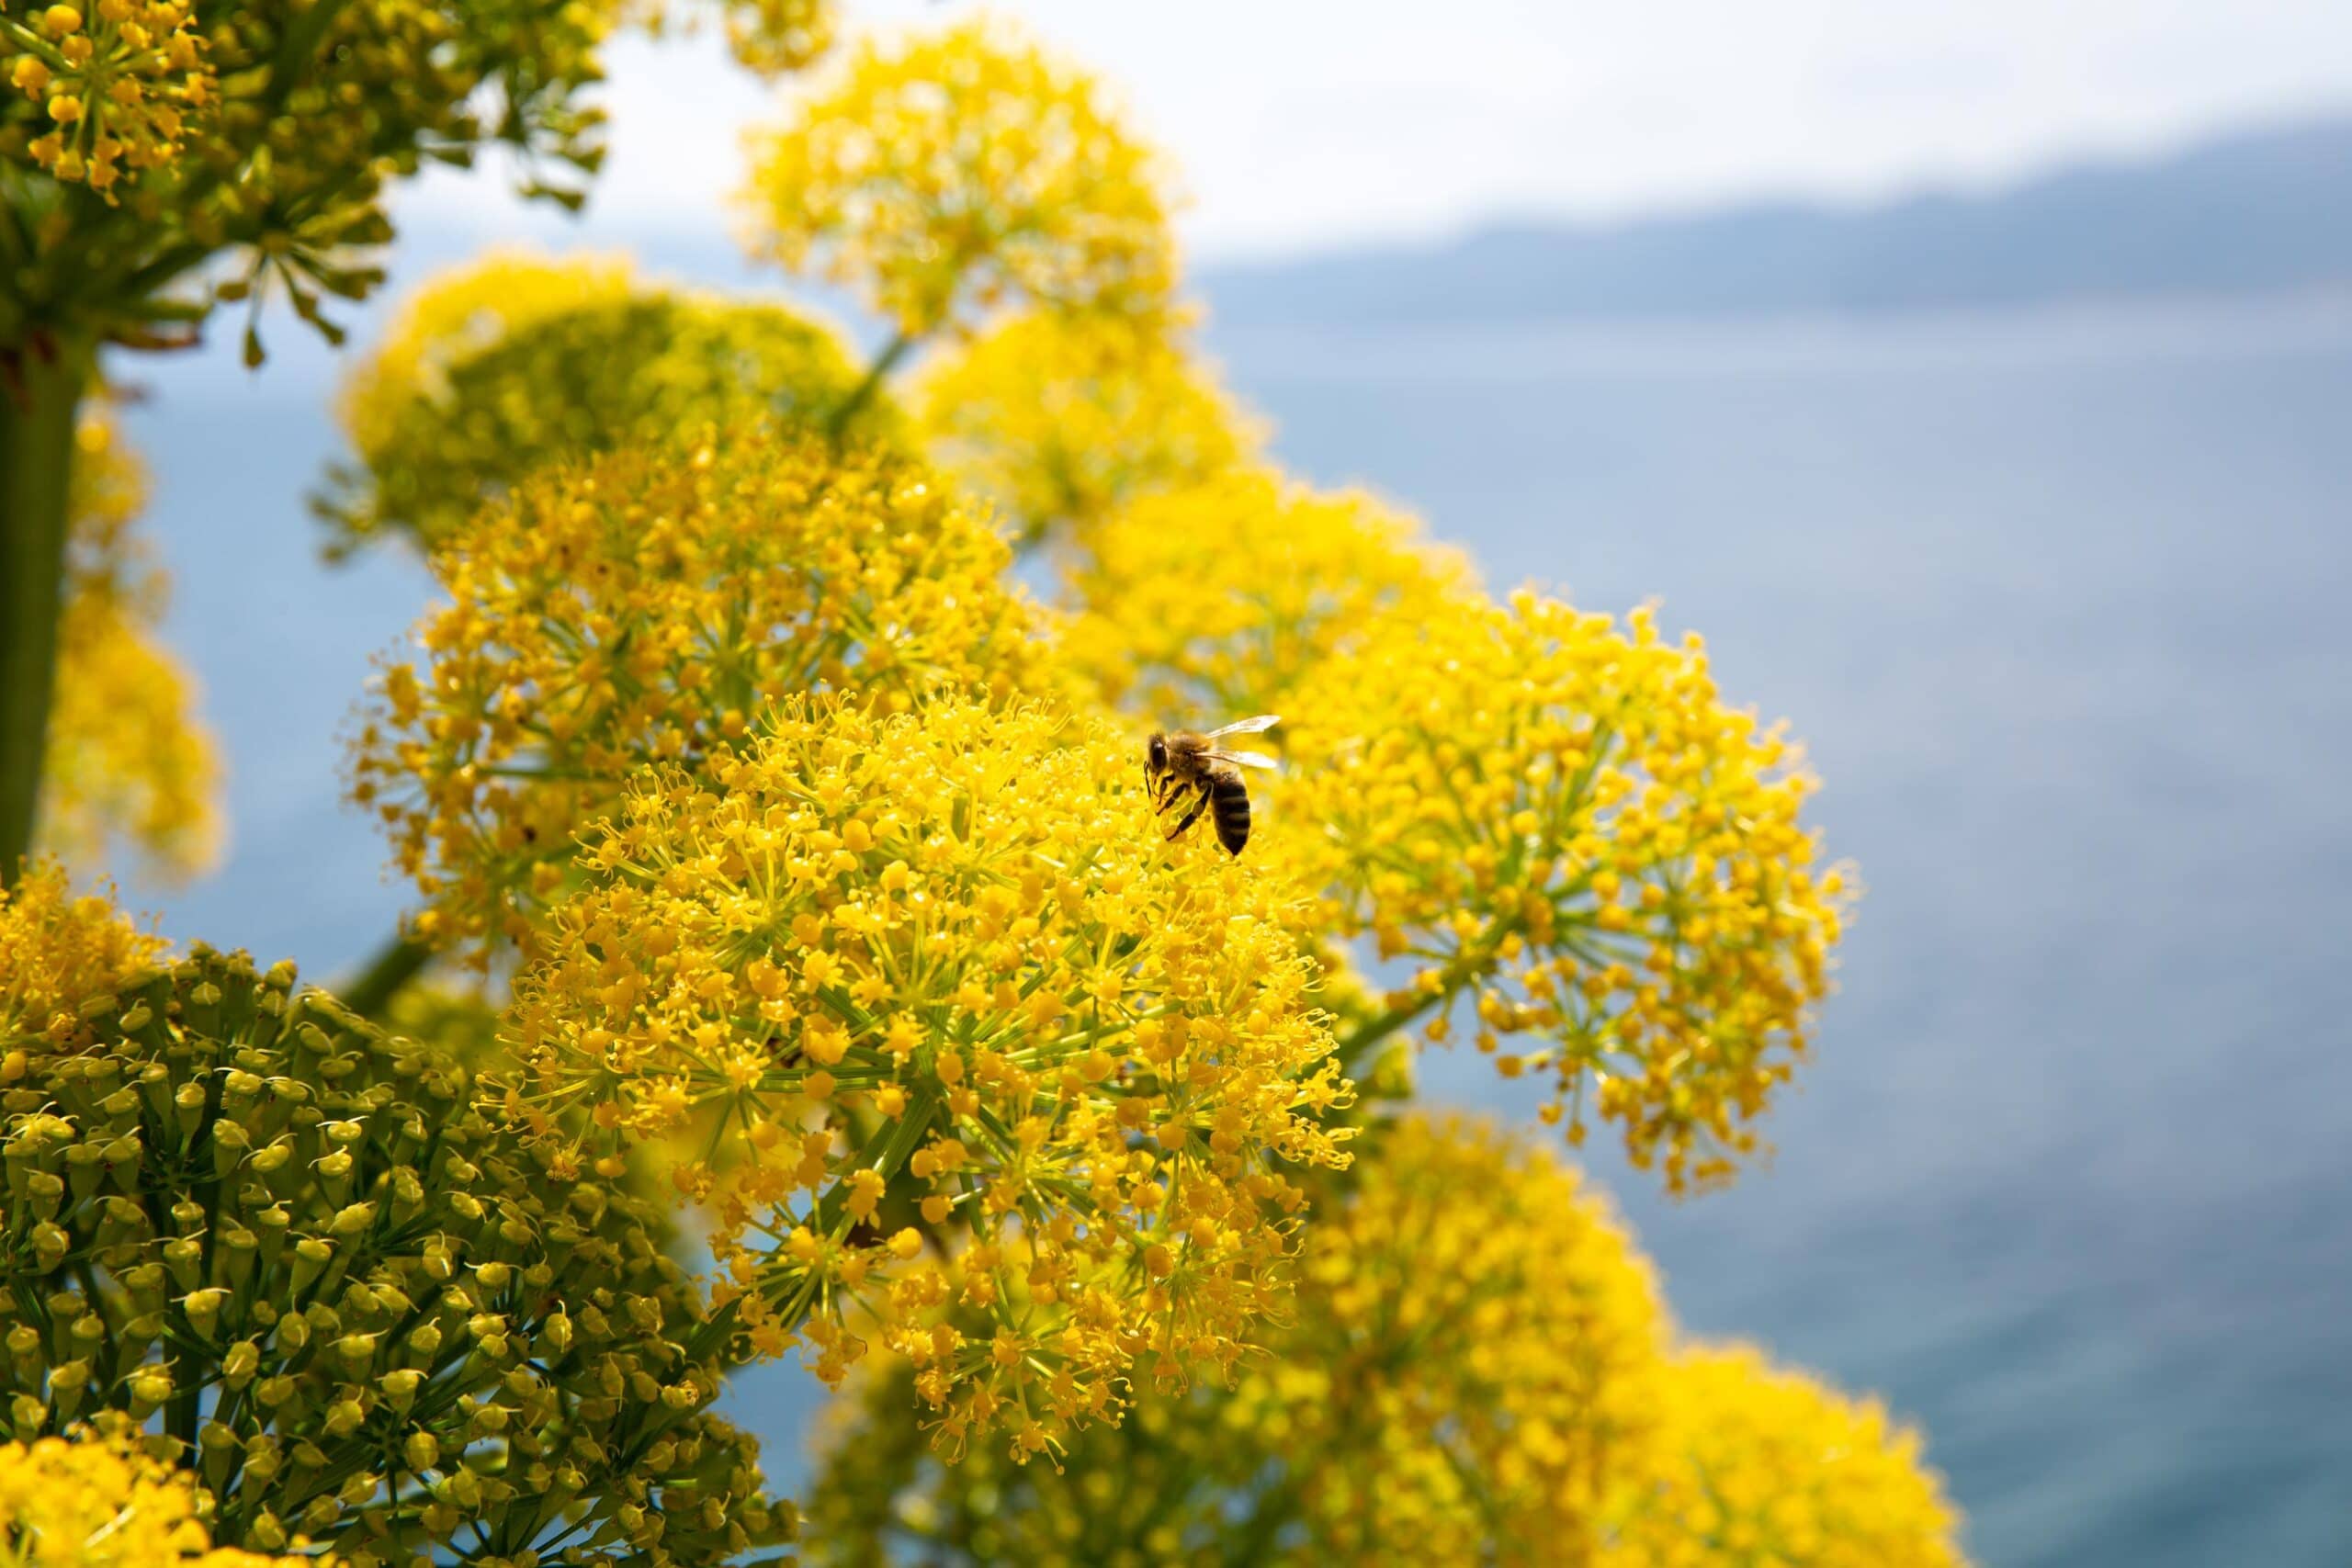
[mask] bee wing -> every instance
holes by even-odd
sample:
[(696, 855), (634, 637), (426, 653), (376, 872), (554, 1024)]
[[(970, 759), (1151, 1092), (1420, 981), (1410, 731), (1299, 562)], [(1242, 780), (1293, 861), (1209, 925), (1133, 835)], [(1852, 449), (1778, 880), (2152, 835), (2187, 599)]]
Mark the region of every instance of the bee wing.
[(1261, 715), (1230, 723), (1209, 733), (1204, 738), (1212, 740), (1230, 735), (1254, 734), (1269, 729), (1280, 722), (1280, 716), (1276, 715)]
[(1209, 753), (1214, 758), (1249, 767), (1269, 769), (1279, 769), (1280, 765), (1278, 760), (1263, 753), (1253, 751), (1227, 751), (1220, 750)]

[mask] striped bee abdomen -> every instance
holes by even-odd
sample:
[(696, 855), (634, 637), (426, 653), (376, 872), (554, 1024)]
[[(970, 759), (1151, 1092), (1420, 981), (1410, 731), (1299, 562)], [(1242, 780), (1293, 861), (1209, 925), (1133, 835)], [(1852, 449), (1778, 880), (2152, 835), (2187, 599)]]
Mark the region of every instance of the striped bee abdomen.
[(1213, 817), (1219, 841), (1229, 853), (1238, 856), (1247, 843), (1250, 828), (1250, 810), (1246, 786), (1238, 774), (1226, 770), (1211, 775), (1208, 785)]

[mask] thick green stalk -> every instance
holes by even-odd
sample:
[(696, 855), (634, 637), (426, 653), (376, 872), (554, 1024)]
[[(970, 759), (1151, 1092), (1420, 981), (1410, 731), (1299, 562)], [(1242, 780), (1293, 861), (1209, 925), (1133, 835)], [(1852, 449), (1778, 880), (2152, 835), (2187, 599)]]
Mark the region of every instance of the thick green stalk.
[(56, 666), (76, 416), (89, 366), (82, 356), (69, 351), (27, 349), (17, 358), (13, 384), (0, 387), (0, 886), (13, 883), (33, 842)]
[(1363, 1022), (1354, 1032), (1339, 1041), (1334, 1052), (1343, 1070), (1352, 1074), (1362, 1068), (1370, 1050), (1432, 1011), (1443, 998), (1443, 995), (1421, 995), (1405, 1005), (1392, 1009)]
[(426, 967), (434, 956), (434, 950), (397, 933), (383, 944), (356, 976), (334, 993), (344, 1005), (362, 1017), (381, 1021), (392, 999)]
[(876, 355), (860, 382), (834, 409), (827, 421), (826, 429), (829, 437), (837, 445), (843, 439), (855, 417), (866, 407), (880, 389), (891, 371), (914, 344), (914, 339), (902, 330), (895, 333)]

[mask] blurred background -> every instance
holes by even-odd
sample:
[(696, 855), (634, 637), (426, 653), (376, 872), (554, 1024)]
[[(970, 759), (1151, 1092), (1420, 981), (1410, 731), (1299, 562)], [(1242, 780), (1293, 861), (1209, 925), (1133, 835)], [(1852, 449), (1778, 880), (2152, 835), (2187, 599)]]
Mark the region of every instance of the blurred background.
[[(1756, 1338), (1922, 1423), (1986, 1564), (2341, 1564), (2352, 1553), (2352, 10), (2333, 0), (1669, 3), (1111, 6), (1064, 0), (1006, 7), (1124, 86), (1134, 118), (1181, 166), (1208, 338), (1236, 389), (1278, 423), (1282, 461), (1315, 479), (1373, 486), (1474, 552), (1495, 587), (1538, 579), (1598, 609), (1662, 599), (1667, 623), (1706, 632), (1727, 692), (1793, 724), (1826, 784), (1815, 819), (1870, 885), (1813, 1063), (1767, 1129), (1781, 1152), (1727, 1193), (1673, 1204), (1602, 1154), (1595, 1159), (1696, 1331)], [(373, 950), (402, 907), (368, 823), (338, 805), (339, 732), (368, 671), (431, 596), (423, 566), (390, 547), (329, 569), (303, 498), (335, 455), (333, 357), (284, 321), (258, 377), (238, 367), (233, 322), (203, 352), (138, 365), (132, 433), (156, 468), (155, 527), (177, 581), (172, 639), (198, 674), (232, 770), (229, 859), (193, 887), (131, 890), (175, 933), (291, 957), (323, 979)], [(392, 291), (491, 243), (631, 250), (656, 274), (760, 293), (786, 288), (737, 259), (726, 202), (764, 95), (709, 39), (616, 51), (612, 165), (580, 220), (522, 209), (497, 175), (429, 179), (403, 197)], [(786, 1484), (800, 1475), (811, 1385), (779, 1369), (731, 1396)], [(1428, 1062), (1432, 1095), (1522, 1115), (1476, 1056)], [(857, 25), (946, 21), (962, 5), (852, 4)]]

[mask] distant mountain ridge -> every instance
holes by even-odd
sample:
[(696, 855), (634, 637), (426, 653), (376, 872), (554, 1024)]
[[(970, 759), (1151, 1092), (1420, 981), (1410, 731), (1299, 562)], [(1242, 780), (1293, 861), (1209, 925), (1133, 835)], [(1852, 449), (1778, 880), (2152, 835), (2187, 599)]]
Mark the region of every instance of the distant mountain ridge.
[(1921, 194), (1860, 209), (1772, 202), (1608, 225), (1493, 226), (1452, 243), (1204, 269), (1202, 282), (1221, 326), (1472, 321), (1543, 316), (1700, 316), (1889, 310), (2007, 305), (2089, 298), (2261, 293), (2352, 287), (2352, 115), (2221, 137), (2160, 158), (2070, 166), (1989, 194)]

